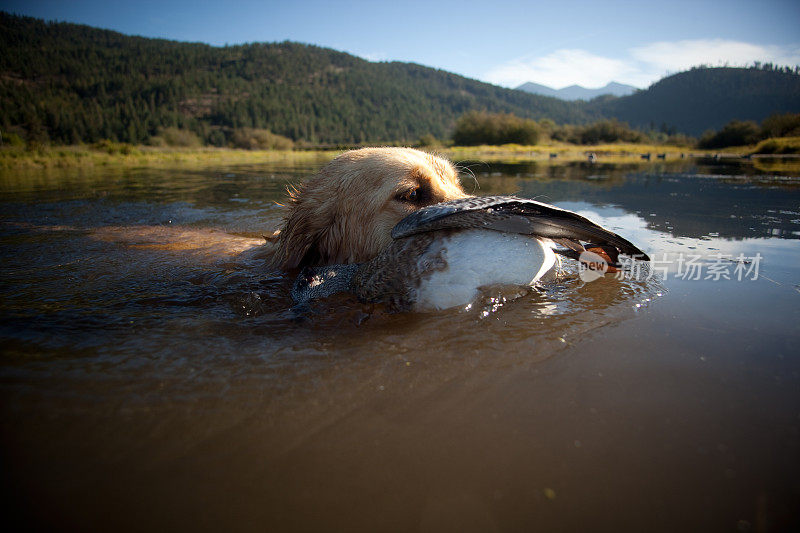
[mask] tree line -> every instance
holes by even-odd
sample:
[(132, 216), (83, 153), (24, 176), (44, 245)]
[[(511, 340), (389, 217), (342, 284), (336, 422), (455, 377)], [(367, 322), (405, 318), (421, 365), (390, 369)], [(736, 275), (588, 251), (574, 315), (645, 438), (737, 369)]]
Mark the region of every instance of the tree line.
[(694, 145), (702, 149), (714, 149), (755, 144), (766, 139), (788, 137), (800, 137), (800, 113), (775, 114), (764, 119), (760, 125), (753, 121), (732, 120), (719, 130), (709, 130), (698, 140), (665, 129), (644, 131), (636, 129), (613, 118), (583, 125), (557, 125), (553, 121), (545, 119), (539, 122), (506, 114), (471, 111), (461, 116), (456, 123), (452, 141), (456, 145), (493, 145), (510, 144), (535, 145), (543, 138), (580, 145), (594, 145), (604, 143), (658, 143), (688, 146)]
[(717, 131), (710, 130), (701, 137), (698, 143), (698, 148), (713, 149), (754, 144), (760, 141), (772, 138), (791, 137), (800, 137), (800, 113), (794, 114), (788, 113), (779, 115), (773, 115), (764, 120), (760, 125), (753, 121), (743, 121), (735, 120), (731, 121)]
[(536, 145), (542, 138), (579, 145), (595, 145), (603, 143), (643, 143), (652, 142), (685, 145), (693, 144), (694, 140), (683, 135), (661, 131), (644, 132), (632, 128), (627, 124), (614, 119), (606, 119), (583, 125), (566, 124), (558, 126), (553, 120), (545, 119), (538, 122), (530, 119), (525, 119), (509, 114), (503, 114), (475, 111), (471, 111), (461, 116), (456, 123), (452, 139), (453, 144), (466, 146), (514, 144), (527, 145)]

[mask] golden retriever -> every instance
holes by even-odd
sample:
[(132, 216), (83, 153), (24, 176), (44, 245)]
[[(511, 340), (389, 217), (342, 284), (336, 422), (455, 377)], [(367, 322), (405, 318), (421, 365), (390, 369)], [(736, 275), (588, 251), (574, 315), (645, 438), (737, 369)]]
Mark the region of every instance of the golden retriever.
[(288, 212), (282, 228), (277, 237), (271, 265), (284, 271), (309, 266), (364, 262), (374, 257), (391, 242), (391, 229), (402, 219), (410, 213), (425, 206), (468, 196), (461, 187), (456, 170), (448, 160), (418, 150), (407, 148), (360, 148), (343, 153), (322, 168), (316, 176), (299, 186), (289, 190)]

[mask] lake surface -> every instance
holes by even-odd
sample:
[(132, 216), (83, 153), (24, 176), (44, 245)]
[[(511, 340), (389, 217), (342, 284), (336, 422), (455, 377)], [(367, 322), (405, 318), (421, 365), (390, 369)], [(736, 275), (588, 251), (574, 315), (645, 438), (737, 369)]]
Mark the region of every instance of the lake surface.
[(651, 254), (652, 265), (586, 283), (567, 261), (561, 279), (529, 291), (490, 290), (470, 307), (429, 314), (387, 314), (343, 296), (319, 303), (303, 315), (291, 310), (288, 279), (264, 267), (261, 236), (279, 227), (284, 186), (308, 178), (324, 160), (196, 170), (107, 169), (0, 174), (0, 309), (3, 499), (7, 520), (20, 519), (35, 529), (264, 531), (269, 530), (783, 531), (800, 527), (800, 177), (743, 162), (687, 160), (627, 165), (463, 162), (465, 187), (477, 194), (519, 194), (575, 210), (620, 233)]

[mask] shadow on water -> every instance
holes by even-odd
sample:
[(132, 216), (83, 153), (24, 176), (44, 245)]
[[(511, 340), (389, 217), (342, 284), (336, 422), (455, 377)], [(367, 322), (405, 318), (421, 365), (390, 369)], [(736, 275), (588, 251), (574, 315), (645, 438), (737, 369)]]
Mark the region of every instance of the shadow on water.
[[(279, 226), (284, 185), (308, 177), (316, 167), (283, 164), (190, 171), (118, 170), (70, 171), (0, 177), (0, 237), (3, 265), (0, 281), (2, 444), (7, 513), (40, 528), (257, 530), (275, 529), (508, 530), (786, 530), (797, 524), (796, 502), (800, 496), (800, 368), (795, 347), (800, 339), (800, 192), (798, 176), (764, 173), (751, 165), (690, 161), (613, 165), (464, 163), (478, 179), (478, 194), (521, 194), (578, 211), (633, 240), (654, 258), (651, 268), (585, 283), (568, 261), (559, 280), (529, 290), (489, 289), (470, 307), (437, 313), (391, 315), (343, 296), (322, 301), (300, 314), (289, 305), (289, 279), (264, 267), (262, 236)], [(684, 258), (697, 256), (698, 277), (686, 276)], [(750, 273), (737, 280), (736, 268), (747, 265)]]

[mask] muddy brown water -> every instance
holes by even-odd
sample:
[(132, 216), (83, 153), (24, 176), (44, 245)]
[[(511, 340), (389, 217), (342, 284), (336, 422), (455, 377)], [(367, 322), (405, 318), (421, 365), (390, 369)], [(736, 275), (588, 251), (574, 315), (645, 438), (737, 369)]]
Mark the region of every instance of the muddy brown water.
[[(44, 530), (616, 531), (784, 531), (800, 527), (800, 178), (795, 174), (759, 170), (748, 163), (689, 161), (633, 165), (487, 163), (461, 162), (476, 177), (478, 194), (520, 194), (576, 210), (617, 231), (647, 251), (654, 260), (650, 268), (588, 282), (568, 263), (560, 280), (529, 291), (489, 290), (469, 308), (434, 313), (389, 315), (342, 296), (318, 303), (302, 314), (291, 309), (286, 278), (265, 268), (259, 250), (262, 235), (278, 226), (284, 185), (308, 178), (321, 163), (282, 163), (197, 170), (107, 169), (0, 175), (0, 309), (3, 499), (6, 519)], [(465, 187), (476, 187), (465, 170)]]

